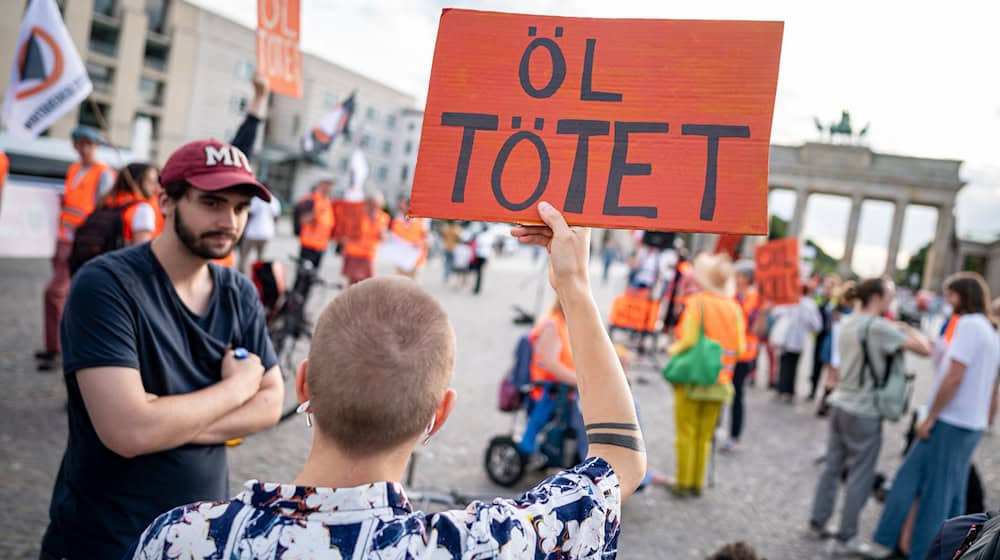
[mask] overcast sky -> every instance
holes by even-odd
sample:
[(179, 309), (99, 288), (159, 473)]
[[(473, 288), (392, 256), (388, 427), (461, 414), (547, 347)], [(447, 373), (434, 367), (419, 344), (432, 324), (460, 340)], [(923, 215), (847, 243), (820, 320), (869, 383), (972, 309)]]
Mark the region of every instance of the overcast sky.
[[(989, 1), (960, 9), (955, 3), (847, 1), (831, 3), (761, 1), (673, 2), (666, 0), (617, 0), (613, 2), (573, 0), (442, 1), (436, 0), (302, 0), (303, 48), (416, 96), (421, 106), (425, 98), (440, 9), (453, 7), (565, 16), (782, 20), (785, 24), (772, 142), (793, 145), (818, 138), (812, 117), (828, 122), (839, 118), (841, 109), (850, 109), (855, 127), (871, 122), (868, 141), (875, 151), (915, 156), (962, 159), (962, 178), (968, 182), (957, 200), (957, 225), (961, 236), (992, 239), (1000, 230), (1000, 139), (1000, 74), (995, 68), (1000, 42)], [(864, 205), (854, 264), (859, 274), (881, 273), (892, 208), (885, 203), (869, 202)], [(814, 195), (807, 210), (806, 233), (836, 257), (841, 254), (849, 207), (848, 201)], [(908, 254), (931, 239), (937, 213), (923, 207), (907, 211), (899, 265), (905, 264)], [(256, 0), (191, 0), (250, 26), (256, 26)], [(792, 207), (791, 195), (775, 194), (771, 198), (771, 212), (788, 217)]]

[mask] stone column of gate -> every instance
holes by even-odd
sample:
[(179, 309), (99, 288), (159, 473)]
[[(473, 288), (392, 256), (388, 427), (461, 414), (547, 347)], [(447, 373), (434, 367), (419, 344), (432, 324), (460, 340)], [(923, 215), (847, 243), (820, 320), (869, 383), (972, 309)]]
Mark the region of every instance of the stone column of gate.
[(787, 233), (788, 237), (800, 237), (804, 228), (804, 216), (809, 195), (809, 191), (805, 188), (797, 187), (794, 191), (796, 199), (792, 217)]
[(905, 211), (910, 201), (904, 197), (895, 201), (891, 231), (884, 274), (891, 278), (895, 278), (897, 257), (901, 239)]
[(949, 270), (950, 262), (948, 255), (954, 226), (953, 205), (939, 207), (935, 235), (926, 259), (922, 280), (923, 288), (936, 291), (940, 291), (945, 276), (953, 271)]
[(861, 211), (864, 198), (861, 194), (854, 194), (851, 198), (851, 207), (846, 234), (843, 256), (839, 264), (839, 273), (842, 278), (847, 279), (851, 274), (851, 266), (856, 243)]

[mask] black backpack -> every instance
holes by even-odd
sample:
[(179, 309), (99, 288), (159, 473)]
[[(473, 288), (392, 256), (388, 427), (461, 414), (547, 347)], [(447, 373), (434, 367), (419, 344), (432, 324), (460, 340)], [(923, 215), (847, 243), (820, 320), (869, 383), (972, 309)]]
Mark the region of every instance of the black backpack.
[(141, 201), (134, 201), (118, 206), (99, 208), (89, 215), (81, 226), (76, 230), (69, 260), (71, 276), (75, 274), (85, 263), (102, 254), (125, 247), (123, 214), (126, 210)]
[(993, 511), (954, 518), (946, 521), (935, 537), (928, 551), (928, 560), (995, 560), (1000, 557), (1000, 512)]

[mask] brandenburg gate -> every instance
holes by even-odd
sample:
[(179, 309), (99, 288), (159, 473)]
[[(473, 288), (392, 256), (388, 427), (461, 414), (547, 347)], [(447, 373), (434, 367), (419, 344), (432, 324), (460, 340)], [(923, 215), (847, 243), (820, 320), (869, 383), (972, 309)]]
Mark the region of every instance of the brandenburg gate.
[(962, 161), (911, 157), (877, 153), (864, 146), (844, 144), (810, 142), (799, 146), (772, 145), (770, 151), (769, 189), (787, 189), (795, 194), (794, 210), (789, 226), (788, 236), (800, 236), (804, 226), (803, 222), (809, 196), (815, 194), (842, 196), (850, 200), (851, 205), (846, 233), (844, 253), (840, 261), (841, 276), (849, 275), (858, 233), (862, 205), (865, 200), (886, 201), (894, 205), (887, 255), (885, 273), (891, 275), (895, 273), (906, 208), (911, 204), (932, 207), (937, 210), (937, 223), (923, 274), (923, 288), (939, 289), (951, 263), (948, 253), (955, 229), (954, 211), (956, 195), (964, 184), (958, 175)]

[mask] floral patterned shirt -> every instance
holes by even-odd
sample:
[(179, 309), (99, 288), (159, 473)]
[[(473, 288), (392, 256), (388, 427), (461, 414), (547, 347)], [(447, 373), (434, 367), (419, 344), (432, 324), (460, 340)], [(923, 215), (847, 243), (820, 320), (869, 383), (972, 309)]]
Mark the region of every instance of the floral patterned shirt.
[(204, 502), (178, 507), (160, 516), (143, 532), (131, 557), (137, 560), (184, 559), (335, 559), (424, 560), (501, 558), (508, 559), (612, 559), (617, 556), (621, 499), (619, 482), (610, 465), (601, 458), (589, 458), (582, 464), (551, 477), (517, 499), (496, 499), (492, 503), (474, 502), (465, 509), (431, 514), (413, 512), (400, 484), (383, 482), (351, 488), (304, 487), (248, 481), (240, 494), (228, 502)]

